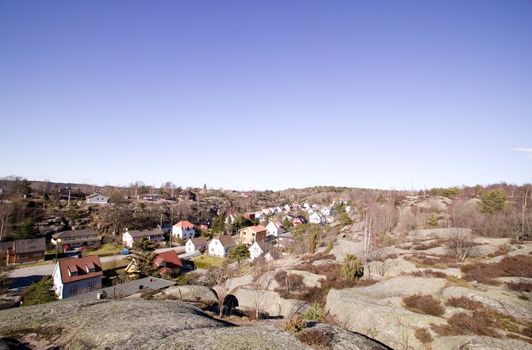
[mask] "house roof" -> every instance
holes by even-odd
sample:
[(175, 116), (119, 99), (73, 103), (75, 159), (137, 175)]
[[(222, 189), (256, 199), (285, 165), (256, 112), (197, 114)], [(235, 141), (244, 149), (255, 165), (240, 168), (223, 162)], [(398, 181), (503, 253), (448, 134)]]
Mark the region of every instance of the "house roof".
[(264, 226), (260, 225), (256, 225), (254, 226), (250, 226), (242, 229), (242, 230), (246, 230), (246, 229), (254, 231), (256, 233), (262, 232), (267, 230), (266, 229)]
[(149, 236), (160, 235), (164, 235), (164, 232), (159, 228), (155, 228), (157, 229), (147, 230), (137, 230), (125, 231), (128, 233), (134, 238), (139, 238), (143, 236)]
[(205, 246), (208, 242), (206, 237), (202, 236), (199, 237), (191, 239), (191, 240), (195, 247), (199, 246)]
[(272, 222), (274, 223), (273, 224), (278, 228), (284, 227), (282, 226), (284, 225), (280, 222), (282, 221), (276, 220)]
[(279, 233), (278, 238), (289, 239), (294, 239), (294, 237), (292, 233), (290, 232), (286, 232), (282, 234), (280, 234)]
[(180, 221), (173, 226), (176, 227), (181, 227), (183, 229), (190, 229), (194, 228), (194, 225), (187, 220), (182, 220)]
[[(63, 284), (74, 282), (91, 278), (103, 276), (102, 267), (101, 262), (98, 256), (88, 256), (81, 258), (71, 258), (63, 259), (58, 261), (61, 277)], [(94, 268), (95, 272), (88, 272), (88, 269), (91, 269)], [(76, 274), (72, 275), (74, 271)]]
[(178, 256), (176, 251), (175, 250), (172, 250), (157, 254), (153, 262), (154, 266), (158, 267), (163, 263), (165, 263), (166, 267), (171, 268), (178, 268), (183, 266), (183, 262), (182, 261)]
[(233, 246), (231, 245), (236, 245), (236, 243), (232, 237), (233, 236), (227, 235), (220, 235), (220, 236), (216, 238), (219, 240), (224, 247)]
[(146, 277), (110, 287), (104, 288), (100, 290), (92, 292), (80, 294), (71, 298), (86, 300), (96, 300), (96, 295), (103, 291), (107, 294), (107, 298), (115, 298), (113, 297), (121, 298), (140, 292), (145, 289), (156, 290), (160, 290), (176, 284), (176, 282), (154, 277)]
[(10, 249), (12, 249), (14, 244), (14, 241), (9, 241), (5, 242), (0, 242), (0, 251), (4, 251)]
[(273, 247), (271, 243), (267, 242), (257, 241), (258, 242), (254, 242), (260, 247), (264, 254), (268, 253), (271, 249)]
[(99, 193), (95, 193), (87, 196), (85, 197), (87, 198), (92, 198), (97, 196), (101, 196), (106, 198), (110, 198)]
[(43, 251), (47, 250), (46, 249), (45, 239), (44, 237), (42, 238), (18, 240), (14, 241), (13, 249), (16, 254)]
[(98, 232), (95, 231), (90, 229), (85, 229), (83, 230), (72, 230), (60, 232), (57, 233), (52, 236), (54, 238), (73, 238), (77, 237), (86, 236), (98, 235)]

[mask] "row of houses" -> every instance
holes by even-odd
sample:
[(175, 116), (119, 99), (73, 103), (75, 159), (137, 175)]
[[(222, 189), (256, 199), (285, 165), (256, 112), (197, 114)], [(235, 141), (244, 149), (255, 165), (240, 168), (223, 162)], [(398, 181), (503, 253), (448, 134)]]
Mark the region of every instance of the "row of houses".
[(6, 242), (0, 242), (0, 251), (5, 255), (7, 265), (22, 263), (28, 263), (44, 261), (45, 257), (46, 243), (44, 236), (43, 238), (29, 239), (24, 239)]

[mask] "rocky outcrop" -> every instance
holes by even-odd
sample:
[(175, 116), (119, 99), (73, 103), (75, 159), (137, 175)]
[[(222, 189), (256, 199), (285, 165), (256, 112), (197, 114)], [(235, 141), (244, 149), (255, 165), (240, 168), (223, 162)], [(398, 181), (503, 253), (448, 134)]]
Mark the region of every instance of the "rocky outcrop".
[(191, 302), (195, 302), (204, 304), (209, 305), (218, 303), (218, 298), (214, 291), (211, 288), (204, 286), (186, 285), (184, 286), (174, 286), (163, 290), (162, 294), (176, 298), (176, 299)]
[(426, 315), (418, 314), (407, 310), (398, 306), (393, 306), (381, 305), (381, 302), (364, 294), (358, 293), (352, 289), (338, 290), (332, 289), (327, 296), (326, 311), (336, 318), (340, 324), (352, 331), (367, 335), (395, 349), (403, 348), (405, 341), (414, 348), (419, 349), (424, 347), (415, 336), (415, 328), (424, 328), (431, 323), (436, 324), (442, 324), (446, 321), (442, 318)]
[(337, 261), (343, 262), (345, 256), (349, 254), (353, 254), (359, 257), (363, 257), (364, 245), (362, 241), (355, 242), (350, 240), (344, 239), (338, 239), (334, 245), (334, 246), (330, 253), (334, 255)]
[[(195, 307), (179, 301), (133, 300), (107, 300), (87, 302), (76, 300), (69, 300), (28, 307), (0, 311), (0, 348), (59, 349), (169, 349), (215, 350), (252, 349), (277, 350), (291, 349), (298, 350), (313, 350), (309, 346), (299, 341), (295, 336), (267, 323), (238, 327), (228, 323), (212, 319)], [(378, 343), (361, 335), (349, 332), (330, 325), (316, 325), (315, 329), (321, 329), (331, 336), (331, 349), (374, 350), (387, 349)]]
[(450, 336), (437, 338), (432, 344), (432, 350), (505, 350), (526, 349), (530, 349), (530, 344), (512, 339), (500, 339), (482, 336)]
[(502, 314), (511, 316), (528, 322), (532, 322), (532, 304), (530, 301), (517, 298), (515, 293), (503, 289), (499, 287), (493, 287), (485, 286), (483, 290), (473, 289), (456, 286), (451, 286), (444, 289), (442, 293), (445, 299), (465, 297), (482, 303), (487, 307), (497, 311)]
[(304, 301), (292, 299), (282, 299), (278, 292), (266, 290), (259, 290), (251, 288), (247, 288), (243, 287), (236, 290), (232, 293), (237, 299), (239, 308), (251, 310), (259, 309), (262, 312), (264, 312), (273, 317), (282, 316), (286, 318), (290, 318), (298, 311), (302, 308), (305, 303)]

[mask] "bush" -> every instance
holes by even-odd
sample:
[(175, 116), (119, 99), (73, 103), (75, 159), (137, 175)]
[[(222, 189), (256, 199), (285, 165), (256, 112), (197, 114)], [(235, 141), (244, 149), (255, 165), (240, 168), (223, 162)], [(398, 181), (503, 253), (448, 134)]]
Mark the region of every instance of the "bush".
[(305, 331), (298, 334), (297, 337), (300, 341), (315, 348), (320, 349), (329, 349), (333, 339), (333, 335), (323, 330), (319, 329), (311, 329)]
[(301, 315), (297, 315), (295, 316), (289, 320), (285, 321), (283, 324), (283, 330), (288, 332), (297, 334), (306, 328), (306, 321), (302, 319)]
[(424, 328), (416, 328), (415, 335), (415, 336), (421, 343), (426, 344), (431, 343), (433, 339), (432, 338), (431, 334)]
[(56, 300), (56, 296), (52, 290), (52, 277), (44, 277), (37, 282), (33, 283), (24, 291), (23, 298), (23, 306), (27, 306), (46, 303)]
[(323, 321), (325, 318), (325, 313), (322, 307), (317, 303), (313, 303), (306, 311), (303, 315), (302, 317), (304, 320), (317, 321)]
[(474, 310), (480, 309), (484, 307), (482, 303), (468, 298), (466, 297), (455, 297), (448, 299), (446, 303), (447, 306), (463, 308), (463, 309)]
[(406, 308), (417, 313), (426, 314), (439, 317), (443, 315), (445, 310), (444, 309), (440, 302), (429, 295), (413, 295), (403, 298), (403, 302)]
[(497, 337), (497, 333), (492, 327), (498, 328), (497, 322), (485, 311), (476, 311), (471, 315), (464, 313), (456, 313), (447, 320), (448, 325), (432, 325), (432, 329), (441, 336), (448, 336), (474, 334), (484, 336)]
[(532, 292), (532, 283), (522, 282), (509, 282), (511, 283), (506, 283), (507, 287), (511, 290), (519, 292)]
[(501, 277), (525, 277), (532, 278), (532, 256), (528, 255), (518, 255), (516, 256), (509, 256), (505, 257), (498, 263), (487, 264), (483, 263), (469, 264), (461, 267), (461, 269), (464, 274), (464, 279), (471, 281), (476, 281), (480, 283), (493, 284), (499, 284), (491, 279)]
[(352, 280), (357, 280), (363, 276), (364, 272), (364, 267), (361, 261), (355, 255), (349, 254), (345, 257), (340, 273), (340, 274), (344, 279), (354, 281)]
[(426, 277), (431, 278), (429, 277), (438, 278), (447, 278), (447, 275), (444, 273), (440, 271), (436, 271), (429, 269), (425, 270), (419, 271), (421, 270), (415, 271), (410, 273), (410, 275), (417, 277)]

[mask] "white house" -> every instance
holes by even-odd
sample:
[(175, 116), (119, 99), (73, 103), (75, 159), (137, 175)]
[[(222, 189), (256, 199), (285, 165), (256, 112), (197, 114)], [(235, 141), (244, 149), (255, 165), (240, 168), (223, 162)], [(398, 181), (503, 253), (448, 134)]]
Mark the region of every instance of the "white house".
[(274, 236), (276, 237), (284, 232), (283, 227), (281, 222), (277, 220), (273, 221), (270, 221), (266, 227), (268, 237), (269, 236)]
[(53, 281), (53, 289), (59, 300), (81, 294), (97, 290), (102, 288), (102, 282), (103, 272), (101, 263), (98, 256), (93, 255), (80, 258), (70, 258), (59, 260), (56, 264), (52, 275)]
[(273, 252), (273, 246), (268, 242), (257, 242), (256, 240), (256, 242), (252, 244), (249, 248), (250, 256), (249, 260), (252, 262), (257, 258), (261, 256), (263, 256), (267, 263), (275, 259), (274, 258), (272, 254)]
[(134, 242), (144, 236), (146, 236), (149, 241), (160, 242), (164, 242), (164, 232), (159, 228), (151, 230), (142, 230), (144, 231), (134, 230), (130, 231), (126, 229), (126, 232), (122, 235), (123, 245), (129, 248), (133, 247)]
[(325, 221), (322, 215), (318, 212), (313, 212), (313, 213), (309, 215), (309, 222), (315, 224), (321, 224), (325, 223)]
[(209, 242), (208, 247), (208, 254), (214, 256), (225, 257), (228, 252), (232, 247), (236, 245), (236, 243), (232, 237), (228, 235), (221, 235), (218, 237), (214, 238)]
[(188, 253), (192, 253), (196, 251), (201, 251), (205, 250), (208, 244), (208, 242), (206, 238), (202, 236), (199, 237), (190, 239), (189, 238), (185, 245), (185, 252)]
[(327, 207), (323, 207), (320, 211), (321, 214), (325, 216), (330, 216), (331, 214), (331, 208)]
[(193, 224), (186, 220), (182, 220), (172, 226), (172, 236), (184, 240), (194, 237), (196, 233)]
[(98, 193), (95, 193), (88, 196), (86, 196), (86, 203), (89, 204), (107, 204), (109, 200), (109, 197), (102, 195)]

